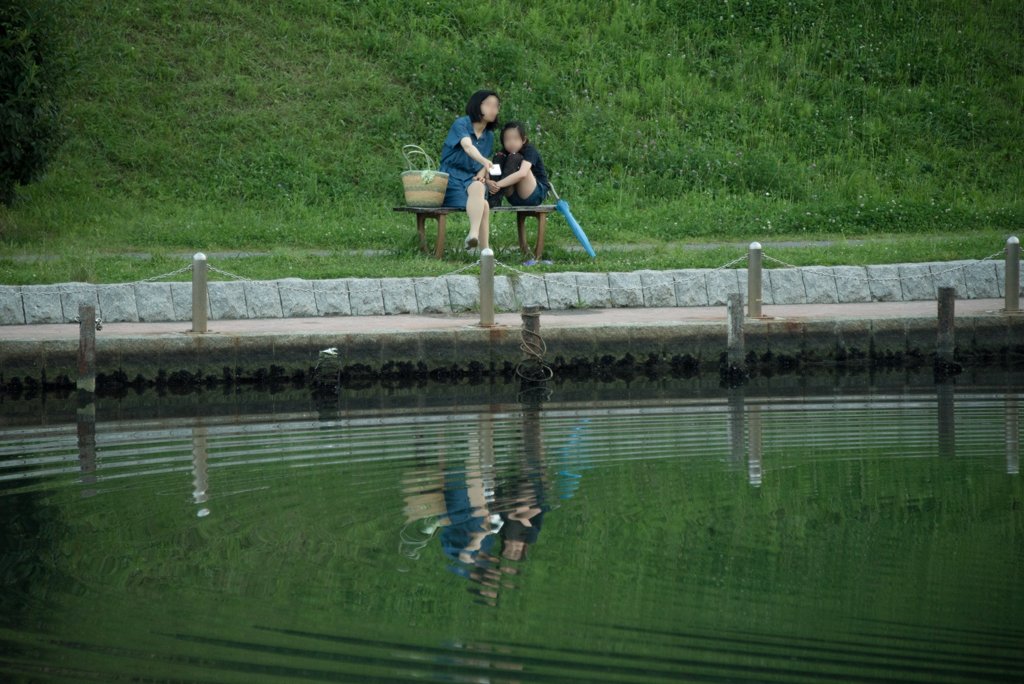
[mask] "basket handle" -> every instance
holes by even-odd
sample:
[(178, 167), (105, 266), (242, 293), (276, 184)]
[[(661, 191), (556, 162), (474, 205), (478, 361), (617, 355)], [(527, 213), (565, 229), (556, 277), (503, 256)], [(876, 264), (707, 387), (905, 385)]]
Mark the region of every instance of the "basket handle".
[(427, 170), (436, 170), (437, 167), (433, 160), (422, 148), (417, 145), (410, 144), (403, 146), (402, 151), (403, 155), (410, 170), (415, 170), (415, 165), (410, 155), (420, 154), (425, 158), (427, 166)]

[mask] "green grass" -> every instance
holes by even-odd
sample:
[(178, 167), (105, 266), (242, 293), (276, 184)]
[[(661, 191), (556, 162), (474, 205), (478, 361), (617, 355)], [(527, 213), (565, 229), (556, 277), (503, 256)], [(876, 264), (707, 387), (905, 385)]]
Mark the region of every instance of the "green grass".
[[(449, 251), (445, 260), (436, 260), (412, 252), (386, 252), (370, 258), (355, 254), (326, 254), (278, 247), (266, 255), (235, 259), (209, 259), (212, 266), (250, 279), (273, 279), (291, 277), (318, 279), (350, 277), (409, 277), (441, 275), (474, 263), (477, 257), (461, 251)], [(795, 265), (859, 265), (985, 258), (1002, 249), (1002, 238), (993, 232), (955, 237), (885, 236), (862, 242), (838, 241), (827, 247), (814, 246), (778, 248), (765, 244), (765, 254)], [(67, 252), (46, 260), (0, 260), (0, 282), (8, 284), (44, 284), (70, 281), (83, 282), (129, 282), (170, 272), (189, 264), (189, 258), (159, 250), (146, 259), (91, 252)], [(534, 272), (574, 271), (597, 272), (631, 271), (645, 269), (717, 268), (745, 254), (745, 248), (719, 244), (701, 250), (660, 244), (651, 248), (601, 253), (595, 261), (581, 253), (553, 247), (545, 253), (556, 263), (530, 268)], [(523, 259), (513, 243), (496, 245), (496, 260), (520, 270)], [(210, 273), (210, 280), (227, 280), (226, 276)], [(168, 279), (183, 281), (191, 277), (186, 273)], [(770, 261), (765, 261), (764, 268), (779, 267)], [(478, 268), (470, 268), (466, 274), (478, 274)], [(498, 274), (510, 274), (499, 267)], [(745, 268), (742, 262), (735, 267)]]
[[(236, 264), (258, 276), (424, 275), (451, 270), (466, 260), (454, 252), (444, 265), (417, 258), (412, 218), (389, 211), (402, 202), (400, 145), (416, 142), (437, 155), (448, 127), (477, 87), (495, 87), (503, 96), (502, 120), (527, 120), (555, 184), (595, 244), (644, 244), (656, 247), (626, 256), (601, 255), (592, 269), (679, 267), (671, 243), (809, 238), (947, 236), (946, 257), (987, 256), (1024, 225), (1024, 117), (1024, 14), (1018, 1), (713, 2), (692, 0), (596, 3), (571, 1), (462, 3), (415, 0), (284, 0), (269, 2), (141, 0), (127, 5), (80, 0), (74, 5), (84, 66), (68, 106), (74, 134), (43, 181), (23, 189), (15, 205), (0, 208), (0, 279), (6, 283), (129, 278), (161, 263), (118, 260), (105, 255), (128, 252), (275, 251), (275, 256)], [(555, 217), (548, 250), (562, 268), (585, 268), (557, 249), (573, 240)], [(309, 250), (390, 249), (395, 258), (313, 257)], [(930, 259), (924, 242), (909, 241), (897, 249), (911, 261)], [(62, 255), (30, 269), (3, 257), (28, 254)], [(887, 243), (849, 256), (851, 263), (882, 258)], [(450, 245), (460, 244), (466, 218), (451, 220)], [(841, 259), (839, 255), (806, 250), (807, 259)]]

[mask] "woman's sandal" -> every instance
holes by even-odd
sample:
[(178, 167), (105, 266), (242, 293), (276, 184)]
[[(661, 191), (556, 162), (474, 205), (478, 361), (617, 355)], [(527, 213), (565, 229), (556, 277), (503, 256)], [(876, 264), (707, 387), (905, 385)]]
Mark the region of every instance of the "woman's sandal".
[(474, 248), (478, 247), (478, 239), (470, 235), (467, 235), (464, 245), (464, 249), (468, 250)]

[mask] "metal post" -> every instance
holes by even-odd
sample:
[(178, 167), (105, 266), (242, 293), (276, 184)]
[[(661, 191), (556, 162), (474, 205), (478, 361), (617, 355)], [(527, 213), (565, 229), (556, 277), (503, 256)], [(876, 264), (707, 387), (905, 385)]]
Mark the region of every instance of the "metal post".
[(956, 292), (954, 287), (938, 287), (938, 323), (937, 346), (937, 355), (940, 360), (949, 362), (953, 361), (954, 349), (954, 316)]
[(762, 318), (762, 248), (759, 242), (753, 242), (749, 245), (748, 252), (748, 318)]
[(192, 279), (192, 333), (207, 333), (207, 260), (205, 254), (200, 252), (195, 254), (193, 258)]
[(1017, 236), (1011, 236), (1006, 243), (1005, 288), (1005, 303), (1004, 312), (1019, 312), (1020, 276), (1020, 244)]
[(743, 363), (745, 354), (743, 308), (743, 296), (739, 293), (728, 294), (728, 359), (731, 365), (739, 365)]
[(480, 327), (490, 327), (494, 325), (494, 283), (495, 261), (493, 250), (486, 248), (481, 251), (480, 268)]
[(80, 394), (91, 395), (95, 393), (96, 359), (95, 339), (96, 325), (95, 307), (79, 304), (80, 340), (78, 355), (78, 367), (77, 388)]

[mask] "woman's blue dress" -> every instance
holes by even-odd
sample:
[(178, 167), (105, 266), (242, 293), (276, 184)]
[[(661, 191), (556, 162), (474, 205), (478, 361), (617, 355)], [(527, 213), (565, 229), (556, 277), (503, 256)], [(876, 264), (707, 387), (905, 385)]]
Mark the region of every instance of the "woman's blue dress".
[(449, 174), (449, 178), (443, 206), (465, 208), (468, 198), (467, 189), (473, 180), (473, 176), (481, 169), (480, 164), (471, 158), (461, 146), (460, 141), (468, 136), (476, 148), (485, 158), (490, 159), (492, 155), (494, 133), (486, 130), (477, 138), (469, 115), (455, 119), (444, 142), (439, 170)]

